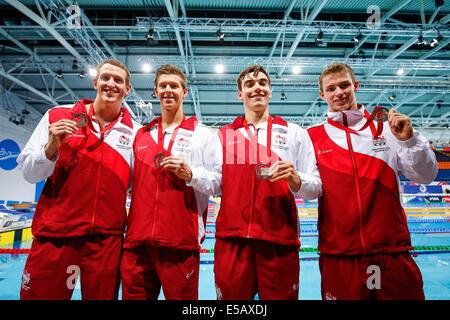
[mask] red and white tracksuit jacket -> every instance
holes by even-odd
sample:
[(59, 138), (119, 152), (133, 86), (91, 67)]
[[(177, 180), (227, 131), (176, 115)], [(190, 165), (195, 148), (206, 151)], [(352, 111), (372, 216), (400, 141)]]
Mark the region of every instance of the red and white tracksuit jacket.
[[(373, 140), (377, 122), (363, 130), (353, 134), (328, 122), (308, 129), (309, 134), (313, 143), (323, 187), (323, 195), (319, 199), (319, 216), (318, 221), (319, 241), (318, 248), (321, 253), (340, 255), (364, 255), (378, 253), (387, 253), (407, 251), (412, 249), (406, 216), (401, 203), (398, 174), (399, 170), (410, 180), (425, 184), (432, 182), (437, 173), (437, 162), (428, 141), (416, 131), (411, 139), (402, 142), (392, 134), (388, 122), (384, 123), (382, 134), (377, 140)], [(363, 106), (359, 106), (359, 110), (352, 110), (341, 112), (329, 112), (328, 117), (340, 124), (344, 124), (344, 113), (348, 127), (357, 131), (366, 123), (366, 117), (370, 116)]]
[[(70, 120), (75, 113), (86, 113), (85, 105), (94, 102), (84, 99), (74, 105), (58, 106), (47, 111), (39, 123), (17, 160), (20, 165), (25, 179), (31, 183), (36, 183), (47, 178), (36, 208), (32, 225), (32, 232), (34, 236), (61, 238), (75, 237), (91, 234), (118, 235), (123, 234), (126, 217), (126, 195), (129, 184), (133, 140), (136, 132), (140, 125), (134, 122), (126, 109), (122, 108), (122, 115), (118, 122), (104, 135), (104, 140), (100, 140), (100, 134), (90, 130), (88, 125), (78, 129), (77, 133), (71, 136), (63, 143), (54, 159), (48, 160), (45, 155), (44, 147), (48, 141), (48, 128), (50, 124), (64, 118)], [(95, 129), (100, 132), (98, 123), (94, 118), (92, 122)]]
[[(134, 248), (144, 244), (154, 246), (185, 250), (198, 250), (205, 237), (205, 226), (207, 215), (208, 195), (220, 193), (220, 165), (216, 159), (220, 159), (220, 153), (217, 152), (218, 138), (213, 130), (204, 125), (199, 123), (195, 117), (191, 117), (184, 120), (180, 125), (171, 151), (171, 155), (183, 157), (190, 167), (193, 175), (192, 180), (188, 182), (179, 178), (171, 172), (157, 168), (154, 162), (155, 157), (160, 151), (157, 144), (158, 138), (158, 118), (139, 130), (134, 143), (134, 166), (132, 180), (132, 193), (131, 202), (124, 245), (127, 249)], [(166, 152), (171, 138), (175, 127), (164, 129), (164, 148)]]
[[(272, 182), (258, 178), (255, 174), (255, 169), (258, 164), (255, 160), (249, 138), (244, 127), (244, 117), (240, 116), (232, 123), (221, 128), (219, 132), (223, 150), (222, 169), (222, 192), (221, 205), (216, 224), (216, 237), (220, 238), (241, 237), (267, 241), (283, 245), (300, 246), (299, 233), (298, 213), (294, 196), (286, 181)], [(263, 162), (270, 165), (279, 160), (289, 161), (293, 164), (302, 180), (302, 185), (297, 194), (305, 199), (313, 199), (320, 196), (322, 189), (311, 142), (305, 130), (295, 124), (288, 123), (279, 116), (274, 116), (272, 122), (272, 128), (270, 157)], [(252, 124), (248, 127), (257, 138), (260, 156), (267, 155), (267, 122), (260, 124), (256, 129)]]

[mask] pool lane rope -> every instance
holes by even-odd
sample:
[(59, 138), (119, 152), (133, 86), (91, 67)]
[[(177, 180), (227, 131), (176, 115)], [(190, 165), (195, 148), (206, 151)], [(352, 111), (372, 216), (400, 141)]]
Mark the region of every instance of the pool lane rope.
[[(416, 251), (423, 252), (431, 252), (435, 251), (444, 252), (450, 252), (450, 245), (446, 245), (442, 246), (418, 246), (414, 247), (415, 252)], [(31, 249), (23, 248), (0, 248), (0, 254), (29, 254), (30, 250)], [(299, 252), (318, 252), (318, 248), (300, 248)], [(200, 249), (200, 253), (214, 253), (214, 249)]]

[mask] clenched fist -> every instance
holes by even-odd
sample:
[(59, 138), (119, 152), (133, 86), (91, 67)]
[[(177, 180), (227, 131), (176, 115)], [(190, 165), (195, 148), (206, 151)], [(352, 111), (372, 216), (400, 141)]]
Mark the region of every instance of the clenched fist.
[(388, 121), (391, 131), (398, 139), (403, 141), (408, 140), (413, 136), (413, 130), (410, 118), (403, 114), (397, 113), (395, 109), (390, 109), (388, 116)]
[(192, 179), (192, 171), (189, 166), (182, 157), (177, 157), (173, 156), (169, 156), (164, 158), (162, 162), (160, 163), (161, 167), (161, 169), (166, 169), (172, 172), (180, 178), (188, 181)]
[(69, 136), (75, 134), (78, 129), (75, 122), (71, 120), (66, 119), (62, 119), (58, 121), (49, 125), (49, 138), (44, 150), (45, 150), (46, 157), (50, 160), (55, 156), (58, 151), (60, 147), (66, 140)]
[(283, 180), (287, 181), (289, 185), (294, 192), (298, 192), (301, 186), (301, 180), (297, 173), (293, 164), (287, 161), (276, 161), (269, 169), (269, 178), (271, 182), (280, 181), (278, 180)]

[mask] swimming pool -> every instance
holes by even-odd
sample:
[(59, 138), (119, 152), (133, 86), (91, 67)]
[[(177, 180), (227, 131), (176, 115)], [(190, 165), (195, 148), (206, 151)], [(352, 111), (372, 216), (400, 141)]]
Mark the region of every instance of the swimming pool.
[[(407, 204), (405, 206), (412, 243), (418, 256), (414, 258), (422, 273), (424, 284), (425, 298), (431, 300), (450, 300), (450, 208), (445, 204)], [(317, 204), (298, 204), (301, 227), (301, 235), (300, 240), (302, 245), (300, 255), (300, 279), (299, 300), (320, 300), (320, 274), (318, 265), (317, 242)], [(215, 222), (220, 204), (211, 201), (208, 210), (207, 224), (206, 226), (207, 236), (202, 246), (200, 257), (199, 300), (215, 300), (216, 296), (214, 284), (214, 238)], [(4, 253), (0, 255), (0, 300), (15, 300), (19, 298), (22, 273), (28, 254)], [(31, 247), (31, 239), (14, 244), (15, 248), (27, 249)], [(72, 297), (73, 301), (81, 299), (81, 294), (79, 284), (77, 284)], [(165, 298), (161, 292), (160, 299)]]

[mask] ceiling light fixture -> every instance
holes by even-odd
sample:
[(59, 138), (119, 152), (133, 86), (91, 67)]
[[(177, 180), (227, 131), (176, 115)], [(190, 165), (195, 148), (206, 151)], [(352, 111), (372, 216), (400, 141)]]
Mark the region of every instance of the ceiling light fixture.
[(72, 70), (77, 70), (78, 68), (78, 62), (75, 58), (73, 61), (72, 68)]
[(440, 34), (437, 38), (432, 39), (431, 43), (430, 44), (431, 47), (434, 47), (438, 45), (441, 40), (442, 42), (443, 38)]
[(96, 77), (97, 73), (96, 69), (94, 68), (89, 68), (89, 72), (88, 70), (90, 76), (92, 77)]
[(424, 38), (422, 34), (420, 34), (418, 38), (418, 45), (426, 45), (427, 43)]
[(147, 41), (151, 41), (154, 40), (154, 29), (152, 28), (150, 28), (146, 34), (145, 36)]
[(353, 41), (355, 45), (359, 43), (362, 38), (363, 37), (361, 33), (358, 34), (358, 35), (353, 38)]
[(295, 66), (292, 68), (292, 72), (295, 74), (300, 74), (301, 70), (301, 67), (299, 66)]
[(220, 63), (216, 65), (215, 68), (215, 72), (218, 73), (223, 73), (225, 69), (223, 64)]
[(316, 38), (316, 44), (322, 44), (323, 42), (323, 33), (321, 29), (319, 32), (319, 33)]
[(145, 73), (149, 73), (151, 70), (151, 65), (147, 63), (143, 63), (142, 67), (142, 71)]
[(224, 41), (226, 36), (226, 34), (221, 31), (223, 30), (219, 29), (216, 32), (216, 34), (218, 38), (220, 41)]

